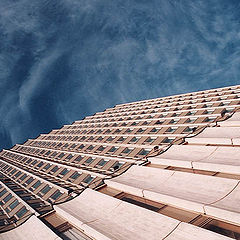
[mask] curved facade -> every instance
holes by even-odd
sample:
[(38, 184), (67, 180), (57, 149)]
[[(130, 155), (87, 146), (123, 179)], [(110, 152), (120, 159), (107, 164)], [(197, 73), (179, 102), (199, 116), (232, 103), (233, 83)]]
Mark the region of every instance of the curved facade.
[(228, 87), (119, 105), (52, 131), (48, 134), (41, 134), (37, 139), (30, 139), (21, 145), (15, 145), (11, 150), (3, 150), (0, 154), (0, 239), (27, 239), (54, 239), (114, 239), (118, 240), (133, 239), (185, 239), (240, 239), (240, 128), (240, 86)]

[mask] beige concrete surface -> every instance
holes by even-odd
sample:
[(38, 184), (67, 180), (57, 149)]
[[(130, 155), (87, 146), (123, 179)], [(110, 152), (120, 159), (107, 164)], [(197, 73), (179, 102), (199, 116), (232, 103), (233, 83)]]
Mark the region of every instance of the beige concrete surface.
[(35, 216), (32, 216), (24, 223), (18, 227), (12, 230), (0, 234), (0, 240), (60, 240), (61, 238), (59, 237), (53, 232), (45, 225)]

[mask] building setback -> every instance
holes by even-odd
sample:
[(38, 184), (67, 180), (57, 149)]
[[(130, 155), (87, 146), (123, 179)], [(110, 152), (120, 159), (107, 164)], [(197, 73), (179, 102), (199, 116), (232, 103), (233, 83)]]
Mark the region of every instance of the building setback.
[(189, 240), (210, 239), (217, 240), (240, 239), (240, 85), (123, 104), (105, 110), (46, 134), (41, 134), (37, 139), (30, 139), (21, 145), (17, 144), (12, 149), (0, 151), (0, 240), (42, 239), (49, 240), (61, 239), (114, 240), (157, 240), (161, 239), (172, 240)]

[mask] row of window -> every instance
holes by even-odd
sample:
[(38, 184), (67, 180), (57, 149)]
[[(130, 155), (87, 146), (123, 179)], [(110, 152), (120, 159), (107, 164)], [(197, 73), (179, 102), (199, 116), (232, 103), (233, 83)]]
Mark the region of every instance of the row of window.
[(240, 93), (239, 95), (231, 96), (225, 101), (217, 99), (216, 101), (211, 100), (207, 103), (206, 104), (206, 100), (201, 101), (201, 103), (200, 103), (196, 101), (192, 101), (181, 103), (178, 102), (173, 104), (157, 105), (150, 107), (146, 107), (146, 106), (141, 109), (135, 108), (133, 108), (129, 110), (112, 112), (105, 111), (105, 112), (94, 115), (95, 116), (87, 117), (85, 121), (84, 119), (85, 124), (88, 120), (93, 119), (101, 119), (122, 116), (145, 114), (150, 114), (153, 109), (156, 113), (160, 113), (168, 111), (172, 112), (173, 111), (185, 110), (192, 109), (199, 109), (213, 107), (219, 107), (233, 105), (237, 105), (239, 101), (235, 99), (240, 99)]
[(63, 129), (68, 128), (79, 128), (84, 127), (86, 128), (92, 126), (106, 126), (106, 124), (112, 124), (115, 122), (119, 124), (121, 124), (124, 122), (128, 122), (128, 124), (133, 121), (139, 121), (137, 122), (148, 121), (149, 119), (158, 120), (162, 120), (160, 121), (168, 120), (170, 120), (165, 118), (173, 118), (175, 117), (186, 118), (191, 115), (196, 115), (196, 117), (205, 117), (200, 115), (211, 114), (219, 114), (223, 111), (227, 112), (231, 112), (235, 109), (234, 108), (235, 105), (239, 105), (239, 101), (236, 102), (226, 103), (230, 105), (229, 107), (217, 106), (211, 106), (210, 108), (206, 107), (208, 109), (202, 108), (203, 109), (198, 109), (193, 105), (194, 106), (182, 107), (178, 107), (173, 109), (165, 110), (168, 112), (160, 112), (153, 109), (149, 110), (150, 111), (145, 111), (138, 113), (128, 114), (128, 113), (120, 115), (120, 114), (112, 116), (113, 117), (105, 118), (105, 117), (98, 120), (93, 120), (95, 119), (89, 120), (85, 119), (80, 121), (81, 122), (76, 122), (72, 125), (68, 126), (64, 126)]
[[(135, 127), (140, 123), (134, 122), (129, 124), (124, 123), (120, 128), (116, 127), (121, 124), (113, 124), (110, 126), (108, 126), (112, 128), (90, 128), (83, 130), (65, 130), (67, 129), (54, 131), (54, 135), (65, 135), (69, 134), (74, 135), (90, 135), (98, 134), (98, 135), (102, 134), (106, 135), (119, 134), (117, 135), (124, 134), (132, 134), (136, 135), (143, 134), (155, 134), (160, 132), (162, 134), (172, 132), (168, 130), (170, 129), (174, 129), (171, 127), (166, 125), (175, 125), (177, 124), (183, 126), (186, 124), (192, 124), (207, 123), (215, 121), (216, 117), (217, 116), (210, 116), (208, 117), (199, 117), (201, 118), (193, 117), (181, 119), (181, 118), (168, 119), (164, 121), (156, 120), (151, 122), (151, 126), (148, 126), (148, 122), (144, 122), (139, 124), (141, 124), (147, 127), (141, 127), (139, 128)], [(46, 136), (41, 135), (40, 139), (49, 139), (50, 141), (49, 133), (48, 135), (44, 135)], [(77, 141), (80, 139), (76, 136), (72, 136), (72, 141)], [(184, 133), (187, 128), (186, 126), (184, 130), (183, 128), (181, 133)], [(65, 140), (70, 140), (70, 137), (67, 139)], [(129, 126), (125, 127), (127, 126), (125, 125), (131, 125)], [(83, 138), (87, 136), (83, 136), (82, 138)], [(54, 140), (56, 140), (55, 137)]]
[[(21, 171), (11, 166), (6, 163), (0, 162), (0, 168), (3, 173), (15, 180), (23, 186), (27, 188), (31, 191), (33, 192), (38, 189), (37, 196), (38, 194), (41, 198), (42, 197), (46, 194), (51, 190), (52, 190), (52, 186), (47, 185), (41, 181), (31, 176), (30, 176), (24, 172)], [(63, 192), (60, 191), (56, 189), (55, 190), (48, 198), (55, 201), (63, 195)], [(13, 157), (14, 160), (16, 160), (16, 157)], [(10, 156), (10, 154), (6, 154), (8, 155), (9, 158)]]
[[(122, 165), (123, 166), (125, 162), (100, 158), (93, 157), (70, 153), (65, 153), (56, 151), (37, 149), (35, 148), (22, 147), (18, 148), (18, 152), (27, 153), (36, 156), (40, 156), (49, 158), (53, 158), (62, 162), (64, 161), (69, 163), (73, 163), (81, 168), (83, 168), (86, 166), (92, 165), (92, 168), (95, 168), (100, 169), (106, 166), (107, 167), (105, 170), (113, 171), (115, 168), (120, 169)], [(37, 168), (41, 168), (45, 171), (49, 169), (52, 164), (48, 163), (43, 168), (43, 162), (39, 161), (39, 164), (37, 160), (28, 159), (28, 161), (25, 160), (27, 157), (24, 158), (24, 159), (27, 164), (32, 166), (36, 166)], [(54, 173), (58, 170), (58, 167), (54, 167), (50, 172), (53, 174)], [(133, 149), (125, 148), (124, 153), (127, 154)], [(62, 178), (67, 173), (65, 169), (64, 171), (59, 173), (60, 174)], [(83, 179), (83, 182), (90, 184), (89, 180), (90, 179), (86, 177), (86, 179)], [(20, 159), (20, 161), (23, 157), (21, 155), (20, 157), (16, 157), (15, 159)], [(69, 176), (69, 179), (73, 179), (74, 174), (71, 176)], [(143, 153), (147, 154), (147, 151), (142, 151), (142, 155)], [(79, 176), (82, 174), (78, 171)], [(111, 149), (112, 152), (115, 149)], [(91, 170), (91, 167), (87, 169)], [(32, 160), (32, 164), (31, 162), (30, 160)]]
[[(40, 147), (45, 147), (59, 149), (63, 150), (62, 149), (80, 152), (90, 153), (91, 152), (94, 154), (108, 155), (113, 156), (111, 155), (118, 156), (125, 156), (125, 157), (129, 154), (134, 151), (134, 155), (131, 157), (137, 157), (137, 158), (145, 156), (151, 149), (146, 149), (138, 147), (136, 148), (130, 147), (126, 147), (99, 145), (78, 143), (72, 143), (74, 144), (69, 143), (55, 142), (35, 141), (31, 141), (31, 143), (28, 142), (29, 146)], [(57, 155), (58, 151), (46, 150), (32, 149), (31, 151), (35, 153), (37, 155), (44, 155), (50, 158), (60, 159), (64, 159), (62, 158), (67, 154), (61, 153)], [(132, 137), (128, 143), (131, 144), (135, 144), (141, 138), (137, 137)], [(162, 143), (168, 143), (174, 140), (176, 138), (165, 137), (167, 138), (163, 138)], [(153, 138), (147, 138), (146, 140), (149, 144), (157, 139)], [(127, 138), (121, 137), (116, 141), (119, 143)], [(24, 149), (24, 147), (20, 147), (16, 150), (20, 151)], [(114, 137), (110, 137), (107, 139), (112, 140), (113, 138)], [(64, 157), (65, 160), (71, 160), (69, 159), (68, 159)]]
[[(157, 137), (153, 136), (149, 137), (141, 137), (137, 135), (136, 137), (119, 136), (75, 136), (77, 135), (71, 136), (67, 136), (47, 135), (41, 137), (41, 141), (29, 141), (24, 145), (28, 145), (38, 147), (40, 146), (43, 147), (61, 149), (73, 149), (77, 146), (74, 142), (73, 144), (64, 142), (45, 142), (46, 140), (57, 141), (65, 141), (69, 142), (70, 141), (82, 143), (84, 144), (88, 142), (95, 143), (102, 143), (125, 144), (131, 144), (152, 145), (156, 143), (165, 143), (169, 137)], [(187, 127), (183, 129), (180, 133), (178, 132), (177, 134), (187, 134), (192, 132), (197, 126)], [(162, 134), (174, 134), (178, 129), (178, 127), (170, 127)], [(161, 130), (158, 128), (152, 128), (149, 134), (156, 134)], [(82, 150), (84, 145), (79, 145)], [(86, 150), (92, 150), (93, 148), (91, 147)], [(96, 151), (100, 151), (100, 149), (95, 149)], [(169, 138), (173, 139), (176, 137), (171, 137)], [(105, 148), (108, 146), (106, 144)], [(109, 148), (110, 153), (111, 152)]]
[[(31, 166), (32, 169), (36, 169), (41, 172), (45, 174), (50, 174), (50, 176), (54, 176), (61, 179), (67, 175), (68, 174), (69, 175), (65, 181), (73, 182), (81, 176), (83, 176), (83, 178), (82, 182), (88, 184), (90, 184), (95, 178), (96, 177), (89, 174), (82, 173), (81, 171), (76, 171), (50, 163), (44, 162), (43, 161), (34, 159), (30, 157), (24, 157), (24, 156), (8, 152), (5, 152), (4, 157), (7, 157), (26, 166)], [(9, 176), (12, 176), (12, 178), (22, 181), (28, 176), (25, 172), (23, 175), (21, 171), (15, 172), (17, 171), (14, 167), (13, 169), (10, 173), (9, 171)], [(35, 191), (41, 184), (42, 186), (42, 183), (39, 179), (30, 189), (31, 191)], [(35, 180), (32, 176), (22, 184), (26, 187)], [(46, 188), (41, 190), (44, 190), (39, 192), (42, 195), (47, 193)], [(49, 197), (54, 200), (56, 200), (53, 193), (53, 195)], [(47, 186), (49, 187), (46, 186), (49, 191), (53, 187)], [(50, 181), (51, 181), (51, 178), (46, 178)], [(21, 178), (19, 176), (22, 174)], [(70, 173), (71, 172), (70, 176), (68, 173)]]
[[(219, 115), (218, 109), (216, 114), (214, 112), (216, 111), (213, 109), (208, 109), (201, 113), (200, 115), (196, 114), (197, 112), (198, 111), (183, 112), (171, 114), (173, 118), (161, 118), (164, 117), (162, 114), (158, 116), (150, 115), (148, 115), (145, 119), (140, 116), (139, 116), (135, 118), (130, 117), (126, 118), (124, 122), (120, 121), (116, 122), (105, 123), (104, 125), (100, 124), (82, 125), (73, 125), (65, 126), (60, 130), (56, 131), (61, 133), (65, 131), (67, 129), (69, 132), (69, 129), (76, 129), (76, 130), (69, 133), (76, 133), (78, 134), (81, 133), (81, 128), (91, 129), (92, 128), (96, 129), (97, 128), (101, 128), (104, 132), (104, 128), (123, 127), (129, 127), (144, 126), (163, 125), (174, 124), (176, 123), (176, 119), (181, 120), (182, 124), (187, 123), (194, 118), (195, 120), (200, 117), (204, 118), (203, 114), (215, 114), (216, 115), (211, 116), (211, 117), (215, 117)], [(226, 112), (230, 112), (234, 110), (234, 108), (227, 108), (229, 109), (224, 111)], [(168, 115), (167, 112), (166, 115)], [(191, 116), (193, 117), (188, 117)]]
[[(16, 218), (20, 218), (24, 216), (28, 211), (26, 207), (22, 204), (10, 193), (0, 184), (0, 206), (3, 211), (2, 210), (0, 216), (5, 216), (6, 214), (4, 213), (7, 213), (9, 215), (11, 211), (13, 211), (18, 208), (18, 209), (14, 215), (18, 217)], [(0, 225), (4, 225), (8, 222), (3, 222)]]
[(148, 105), (153, 105), (157, 103), (160, 104), (175, 102), (180, 101), (185, 101), (198, 99), (205, 98), (214, 98), (219, 97), (223, 99), (226, 99), (227, 95), (229, 95), (238, 94), (240, 91), (240, 87), (235, 87), (237, 88), (227, 89), (222, 89), (211, 91), (212, 92), (207, 91), (196, 93), (190, 93), (176, 96), (172, 96), (161, 98), (152, 99), (143, 101), (139, 101), (137, 102), (124, 104), (118, 105), (114, 108), (111, 108), (112, 111), (114, 109), (119, 110), (135, 107), (142, 107)]

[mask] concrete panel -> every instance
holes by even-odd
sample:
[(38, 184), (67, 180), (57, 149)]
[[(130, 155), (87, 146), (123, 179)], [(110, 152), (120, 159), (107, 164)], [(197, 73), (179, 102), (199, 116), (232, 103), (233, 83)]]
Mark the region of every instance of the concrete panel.
[(240, 127), (240, 112), (237, 112), (233, 114), (233, 116), (225, 121), (217, 123), (219, 124), (217, 125), (228, 127)]
[(211, 137), (205, 138), (195, 137), (193, 138), (187, 138), (186, 141), (187, 143), (192, 144), (198, 144), (205, 145), (209, 144), (226, 145), (232, 145), (232, 142), (230, 138), (229, 139), (227, 138), (209, 138)]
[(0, 234), (0, 240), (26, 240), (32, 240), (30, 239), (37, 240), (60, 240), (61, 238), (59, 237), (53, 232), (45, 225), (35, 216), (33, 216), (24, 223), (18, 227), (14, 229), (7, 232), (3, 233)]
[(164, 240), (205, 240), (209, 239), (214, 240), (228, 240), (233, 239), (225, 236), (223, 236), (218, 234), (201, 228), (191, 225), (184, 223), (180, 223), (178, 227)]
[(216, 216), (238, 224), (240, 223), (240, 185), (238, 184), (236, 188), (225, 197), (221, 200), (211, 204), (209, 206), (205, 206), (205, 207), (207, 214)]
[[(182, 208), (199, 212), (203, 212), (203, 206), (219, 200), (230, 192), (238, 184), (238, 180), (220, 178), (209, 176), (189, 173), (181, 172), (177, 172), (140, 166), (133, 166), (127, 172), (116, 178), (106, 181), (107, 185), (114, 187), (118, 189), (132, 194), (136, 194), (138, 188), (138, 194), (142, 189), (142, 196), (152, 200), (176, 206)], [(163, 181), (162, 175), (169, 176)], [(150, 175), (155, 175), (154, 179), (147, 177)], [(227, 208), (228, 211), (232, 211), (231, 208)], [(143, 177), (145, 172), (149, 173)], [(130, 180), (134, 178), (134, 182)]]
[(236, 147), (226, 147), (218, 146), (220, 147), (210, 146), (183, 145), (177, 145), (171, 147), (168, 151), (158, 156), (147, 158), (154, 164), (167, 165), (181, 167), (198, 169), (210, 171), (216, 171), (234, 174), (240, 174), (240, 164), (239, 160), (240, 154), (240, 148)]
[(240, 127), (209, 127), (205, 129), (203, 129), (205, 130), (196, 136), (192, 138), (194, 139), (197, 138), (240, 138)]
[(129, 239), (134, 240), (147, 239), (156, 240), (164, 238), (166, 236), (178, 225), (179, 221), (173, 219), (151, 211), (122, 201), (96, 191), (87, 188), (82, 194), (75, 199), (54, 207), (59, 214), (73, 224), (85, 231), (85, 233), (98, 239), (105, 239), (124, 240)]

